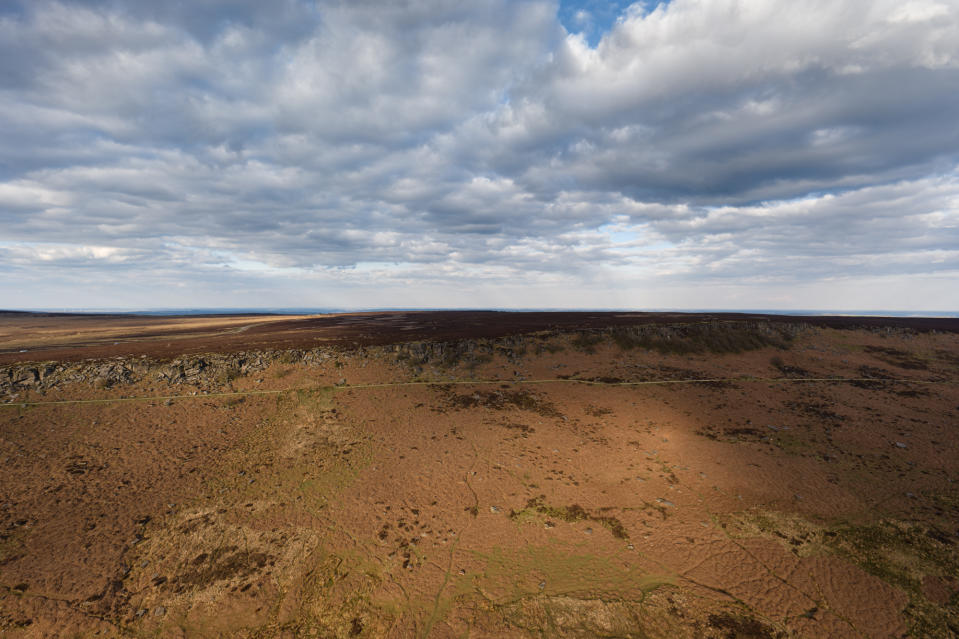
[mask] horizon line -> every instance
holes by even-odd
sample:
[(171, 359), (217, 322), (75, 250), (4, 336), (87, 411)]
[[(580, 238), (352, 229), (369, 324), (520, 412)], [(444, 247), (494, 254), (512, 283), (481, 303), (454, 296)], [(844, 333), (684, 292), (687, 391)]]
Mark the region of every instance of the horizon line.
[(949, 317), (959, 317), (959, 310), (866, 309), (790, 308), (674, 308), (585, 307), (581, 308), (559, 307), (347, 307), (227, 307), (56, 307), (0, 308), (0, 313), (116, 314), (131, 315), (220, 315), (253, 314), (287, 315), (392, 312), (459, 312), (463, 311), (480, 312), (560, 312), (571, 313), (584, 312), (667, 313), (724, 313), (815, 316), (825, 315), (866, 317), (871, 316)]

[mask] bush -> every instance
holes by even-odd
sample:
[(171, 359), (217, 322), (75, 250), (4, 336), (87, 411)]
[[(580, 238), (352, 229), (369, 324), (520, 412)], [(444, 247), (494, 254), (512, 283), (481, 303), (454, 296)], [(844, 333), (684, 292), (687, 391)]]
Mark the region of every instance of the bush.
[(786, 331), (763, 324), (756, 325), (743, 322), (706, 323), (664, 326), (645, 326), (614, 329), (611, 333), (612, 340), (623, 350), (642, 348), (653, 350), (666, 354), (685, 354), (709, 352), (714, 353), (736, 353), (770, 347), (785, 349), (790, 347), (791, 336)]
[(578, 333), (573, 339), (571, 343), (574, 348), (592, 354), (596, 352), (596, 346), (605, 340), (603, 334), (589, 333)]

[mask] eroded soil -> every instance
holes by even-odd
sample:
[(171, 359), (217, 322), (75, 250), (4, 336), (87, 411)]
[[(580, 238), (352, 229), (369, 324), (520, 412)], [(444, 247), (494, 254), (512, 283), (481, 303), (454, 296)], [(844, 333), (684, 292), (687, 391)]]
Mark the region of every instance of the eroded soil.
[(959, 342), (957, 333), (836, 329), (808, 325), (786, 333), (687, 332), (681, 340), (645, 341), (616, 332), (534, 334), (479, 357), (431, 349), (349, 348), (309, 362), (277, 359), (265, 370), (191, 384), (149, 377), (107, 388), (83, 382), (17, 390), (0, 409), (0, 625), (3, 636), (344, 637), (955, 637), (959, 631)]

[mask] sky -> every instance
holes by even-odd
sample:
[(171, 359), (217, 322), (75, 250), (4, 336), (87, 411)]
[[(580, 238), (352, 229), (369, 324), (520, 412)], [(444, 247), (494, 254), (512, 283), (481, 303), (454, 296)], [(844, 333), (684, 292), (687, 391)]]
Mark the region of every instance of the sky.
[(0, 2), (0, 308), (326, 307), (843, 309), (959, 310), (959, 4), (954, 0), (673, 0), (669, 3), (529, 0), (342, 0), (196, 0), (188, 3), (141, 0), (4, 0)]

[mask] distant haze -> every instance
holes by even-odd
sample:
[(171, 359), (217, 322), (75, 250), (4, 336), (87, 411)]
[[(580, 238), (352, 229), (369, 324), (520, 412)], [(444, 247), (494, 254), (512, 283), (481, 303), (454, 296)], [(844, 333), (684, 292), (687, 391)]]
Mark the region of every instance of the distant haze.
[(957, 311), (959, 296), (959, 4), (949, 0), (845, 1), (675, 0), (671, 2), (425, 1), (198, 0), (194, 2), (6, 0), (0, 11), (0, 308), (413, 308), (888, 309), (906, 312)]

